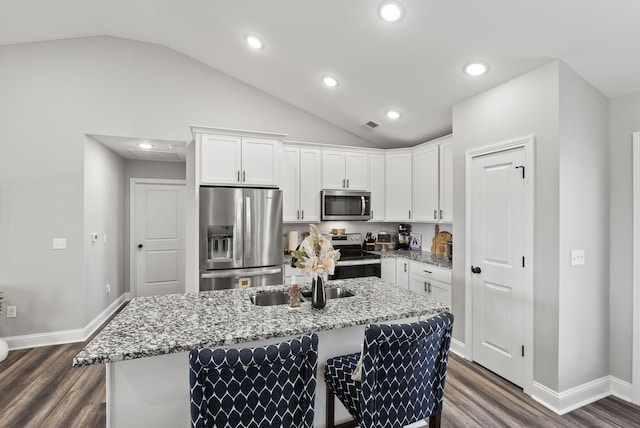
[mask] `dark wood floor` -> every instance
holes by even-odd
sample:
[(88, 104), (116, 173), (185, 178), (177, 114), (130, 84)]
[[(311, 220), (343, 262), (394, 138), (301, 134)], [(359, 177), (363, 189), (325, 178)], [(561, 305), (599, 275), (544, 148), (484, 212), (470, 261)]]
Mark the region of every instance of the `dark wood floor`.
[[(104, 427), (106, 419), (105, 408), (105, 367), (101, 365), (79, 368), (71, 368), (71, 359), (85, 344), (71, 344), (12, 351), (4, 362), (0, 363), (0, 427)], [(524, 394), (521, 389), (477, 365), (452, 354), (448, 371), (442, 422), (443, 428), (464, 427), (640, 427), (640, 408), (617, 398), (608, 397), (563, 416), (557, 415)]]

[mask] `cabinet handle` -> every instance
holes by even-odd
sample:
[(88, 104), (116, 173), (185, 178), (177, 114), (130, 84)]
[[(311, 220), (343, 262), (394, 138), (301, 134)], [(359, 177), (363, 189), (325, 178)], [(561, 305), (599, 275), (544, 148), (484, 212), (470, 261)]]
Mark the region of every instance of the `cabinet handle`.
[(433, 213), (433, 219), (436, 220), (437, 218), (437, 210), (434, 210)]
[(432, 272), (431, 271), (423, 270), (425, 273), (432, 274)]
[(243, 171), (242, 176), (242, 181), (245, 182), (246, 180), (246, 171)]
[(440, 218), (441, 220), (443, 217), (443, 210), (441, 209), (439, 210)]
[(408, 210), (408, 218), (411, 219), (411, 210)]
[(300, 217), (300, 210), (297, 210), (297, 218), (299, 221)]
[(404, 272), (407, 272), (407, 263), (404, 263)]
[(431, 283), (429, 282), (426, 284), (428, 285), (427, 290), (428, 293), (431, 293), (432, 289), (431, 288)]
[(301, 211), (301, 216), (304, 221), (304, 210)]
[(237, 181), (240, 182), (240, 172), (238, 169), (237, 174)]
[(344, 178), (342, 182), (342, 187), (345, 188), (346, 188), (346, 181)]
[(425, 280), (424, 285), (424, 292), (428, 292), (427, 287), (427, 283)]
[(349, 179), (346, 179), (346, 187), (349, 188)]

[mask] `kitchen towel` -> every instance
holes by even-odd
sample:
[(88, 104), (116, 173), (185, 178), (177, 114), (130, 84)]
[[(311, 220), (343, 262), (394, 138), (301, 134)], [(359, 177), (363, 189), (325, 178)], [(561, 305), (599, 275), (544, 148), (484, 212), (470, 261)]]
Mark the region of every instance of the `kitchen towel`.
[(288, 234), (288, 249), (290, 252), (296, 250), (296, 249), (298, 245), (298, 231), (289, 231)]

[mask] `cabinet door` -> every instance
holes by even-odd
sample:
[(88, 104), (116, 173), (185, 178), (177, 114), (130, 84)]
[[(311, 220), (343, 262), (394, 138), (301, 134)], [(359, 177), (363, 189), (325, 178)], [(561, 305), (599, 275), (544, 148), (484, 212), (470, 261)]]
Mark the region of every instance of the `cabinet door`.
[(410, 272), (409, 289), (414, 292), (421, 294), (428, 294), (427, 289), (427, 281), (424, 272), (418, 269), (414, 270), (413, 267), (413, 262), (410, 267), (411, 271)]
[(369, 191), (369, 154), (365, 153), (345, 152), (345, 168), (346, 188), (350, 190), (354, 190)]
[(299, 172), (300, 182), (300, 220), (307, 222), (316, 222), (320, 221), (320, 193), (322, 189), (321, 155), (321, 151), (317, 149), (300, 148), (300, 168)]
[(429, 282), (430, 296), (436, 300), (446, 305), (451, 309), (451, 286), (440, 282), (431, 280)]
[(241, 137), (206, 134), (201, 134), (201, 184), (214, 184), (241, 185)]
[(273, 187), (278, 187), (280, 176), (281, 142), (277, 140), (254, 138), (242, 138), (242, 184)]
[(412, 207), (411, 203), (412, 189), (412, 171), (411, 153), (394, 153), (392, 154), (387, 154), (385, 158), (386, 165), (385, 172), (385, 179), (386, 183), (385, 190), (385, 212), (387, 221), (411, 221), (411, 211)]
[(440, 144), (440, 166), (439, 170), (440, 180), (440, 187), (439, 191), (440, 199), (439, 205), (440, 213), (440, 221), (445, 222), (453, 222), (452, 208), (453, 190), (453, 145), (452, 140), (444, 143)]
[(412, 194), (413, 210), (413, 221), (438, 222), (439, 182), (438, 184), (439, 176), (438, 169), (439, 165), (438, 152), (438, 145), (434, 145), (416, 151), (413, 155), (413, 190)]
[(401, 287), (408, 289), (409, 287), (409, 260), (400, 258), (396, 259), (396, 284)]
[(396, 258), (383, 258), (381, 261), (381, 279), (392, 284), (396, 284)]
[(345, 165), (345, 151), (322, 150), (322, 187), (325, 189), (336, 189), (341, 190), (346, 188)]
[(385, 158), (383, 154), (369, 154), (369, 181), (371, 196), (371, 220), (380, 221), (385, 221)]
[(284, 146), (282, 152), (281, 173), (280, 186), (283, 196), (283, 222), (294, 222), (299, 220), (300, 214), (300, 148)]

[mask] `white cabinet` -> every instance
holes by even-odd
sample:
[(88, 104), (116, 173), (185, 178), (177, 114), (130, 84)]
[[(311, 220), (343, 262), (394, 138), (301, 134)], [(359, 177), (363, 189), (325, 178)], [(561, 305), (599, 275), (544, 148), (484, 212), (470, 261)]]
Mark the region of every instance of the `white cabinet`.
[(413, 181), (412, 202), (413, 216), (412, 220), (417, 221), (437, 221), (438, 217), (439, 191), (438, 192), (439, 178), (438, 174), (439, 158), (439, 150), (438, 145), (429, 145), (416, 150), (413, 154)]
[(322, 188), (321, 177), (321, 150), (317, 149), (284, 145), (283, 150), (280, 186), (283, 193), (283, 222), (320, 222), (320, 193)]
[(322, 150), (322, 180), (324, 189), (336, 189), (341, 190), (345, 189), (352, 190), (360, 190), (367, 191), (369, 188), (369, 154), (362, 152), (349, 152), (334, 150)]
[(385, 155), (380, 153), (381, 154), (369, 154), (369, 183), (371, 195), (371, 221), (385, 221)]
[(451, 270), (419, 262), (410, 261), (410, 272), (409, 289), (415, 292), (427, 295), (444, 304), (451, 307), (451, 281), (452, 275)]
[(385, 205), (385, 213), (387, 221), (412, 221), (412, 152), (393, 152), (385, 154), (385, 194), (386, 198)]
[(440, 182), (439, 191), (440, 199), (439, 203), (440, 215), (440, 221), (445, 222), (453, 222), (453, 205), (452, 201), (453, 197), (453, 142), (450, 138), (449, 140), (440, 144), (439, 147), (440, 166), (439, 173)]
[(278, 187), (280, 178), (281, 142), (276, 139), (247, 137), (235, 135), (223, 135), (200, 133), (200, 169), (201, 175), (200, 180), (201, 184), (206, 184), (240, 186), (248, 185), (270, 187)]
[(392, 284), (396, 284), (396, 258), (381, 258), (381, 279)]
[(409, 280), (410, 276), (409, 272), (410, 266), (410, 260), (402, 258), (396, 258), (396, 285), (405, 288), (409, 289)]
[(413, 221), (428, 222), (452, 222), (452, 200), (453, 194), (452, 190), (453, 178), (452, 168), (453, 164), (453, 149), (452, 138), (448, 136), (418, 147), (413, 154), (413, 190), (412, 194), (413, 212)]

